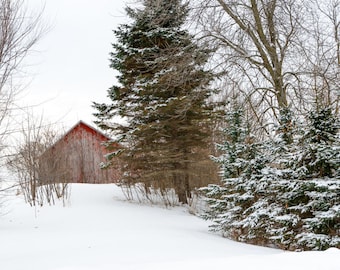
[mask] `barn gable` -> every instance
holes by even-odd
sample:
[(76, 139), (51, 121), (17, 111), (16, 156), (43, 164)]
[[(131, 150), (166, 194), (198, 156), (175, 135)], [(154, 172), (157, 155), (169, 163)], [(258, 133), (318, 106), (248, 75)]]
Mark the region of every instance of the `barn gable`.
[(116, 168), (104, 169), (106, 170), (101, 169), (100, 164), (106, 161), (105, 156), (108, 152), (103, 143), (110, 141), (109, 137), (82, 121), (80, 121), (74, 126), (51, 147), (43, 154), (40, 163), (41, 167), (40, 178), (42, 182), (60, 182), (83, 183), (108, 183), (117, 182), (120, 176), (119, 166), (117, 164)]

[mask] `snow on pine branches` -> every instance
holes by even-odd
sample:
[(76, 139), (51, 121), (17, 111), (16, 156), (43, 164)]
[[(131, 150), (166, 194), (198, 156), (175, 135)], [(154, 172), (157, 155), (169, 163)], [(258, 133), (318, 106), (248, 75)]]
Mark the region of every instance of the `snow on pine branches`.
[(213, 159), (220, 164), (222, 181), (220, 185), (212, 185), (201, 189), (209, 206), (203, 217), (213, 221), (212, 230), (221, 231), (224, 236), (238, 241), (290, 250), (322, 250), (332, 247), (340, 248), (340, 148), (340, 142), (338, 130), (338, 121), (329, 108), (310, 113), (307, 123), (293, 131), (291, 140), (279, 133), (274, 140), (258, 143), (248, 139), (251, 135), (247, 127), (247, 123), (241, 108), (234, 108), (228, 113), (226, 121), (229, 126), (224, 130), (226, 139), (224, 143), (217, 146), (223, 154)]

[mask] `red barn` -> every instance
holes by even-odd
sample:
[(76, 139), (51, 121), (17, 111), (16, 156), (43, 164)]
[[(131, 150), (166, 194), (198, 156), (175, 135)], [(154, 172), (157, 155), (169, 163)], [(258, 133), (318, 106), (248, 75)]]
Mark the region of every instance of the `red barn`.
[(110, 140), (110, 138), (94, 128), (81, 121), (73, 127), (51, 147), (43, 154), (40, 160), (39, 178), (42, 183), (47, 183), (52, 182), (56, 183), (60, 182), (81, 183), (113, 183), (118, 181), (121, 175), (118, 164), (110, 169), (102, 169), (100, 164), (106, 161), (105, 156), (108, 152), (104, 144)]

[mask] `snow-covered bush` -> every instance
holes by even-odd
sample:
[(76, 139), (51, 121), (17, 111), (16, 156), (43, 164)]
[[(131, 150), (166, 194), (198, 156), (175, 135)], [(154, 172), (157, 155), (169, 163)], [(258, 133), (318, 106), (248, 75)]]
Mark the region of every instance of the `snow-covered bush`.
[[(326, 109), (316, 113), (312, 113), (302, 135), (290, 139), (279, 134), (276, 140), (259, 144), (251, 143), (240, 136), (235, 140), (230, 140), (229, 133), (238, 134), (242, 134), (242, 121), (238, 121), (235, 127), (236, 118), (228, 118), (230, 129), (226, 129), (226, 142), (218, 147), (222, 150), (222, 155), (213, 159), (220, 163), (222, 180), (222, 185), (211, 185), (201, 190), (205, 197), (209, 206), (203, 217), (213, 221), (212, 230), (221, 231), (224, 236), (239, 241), (291, 250), (321, 250), (331, 247), (340, 247), (340, 218), (339, 137), (336, 126), (337, 121), (333, 118), (330, 110)], [(240, 131), (235, 133), (235, 128)]]

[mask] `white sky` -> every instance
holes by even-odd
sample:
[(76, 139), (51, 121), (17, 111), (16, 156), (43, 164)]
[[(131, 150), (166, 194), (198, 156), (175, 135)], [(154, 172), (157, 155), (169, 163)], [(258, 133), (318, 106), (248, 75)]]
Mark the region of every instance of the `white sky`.
[(49, 26), (50, 30), (43, 38), (35, 48), (36, 53), (29, 56), (27, 63), (32, 66), (27, 77), (29, 83), (20, 97), (19, 104), (34, 105), (34, 113), (38, 115), (43, 114), (45, 120), (49, 122), (61, 122), (67, 127), (74, 125), (78, 120), (83, 120), (91, 124), (94, 119), (92, 115), (95, 111), (91, 106), (92, 101), (101, 102), (108, 102), (107, 89), (116, 83), (115, 72), (109, 68), (109, 54), (112, 50), (111, 44), (114, 43), (114, 35), (112, 31), (122, 23), (127, 22), (124, 9), (126, 1), (120, 0), (25, 0), (29, 8), (38, 11), (45, 4), (43, 15), (43, 21)]

